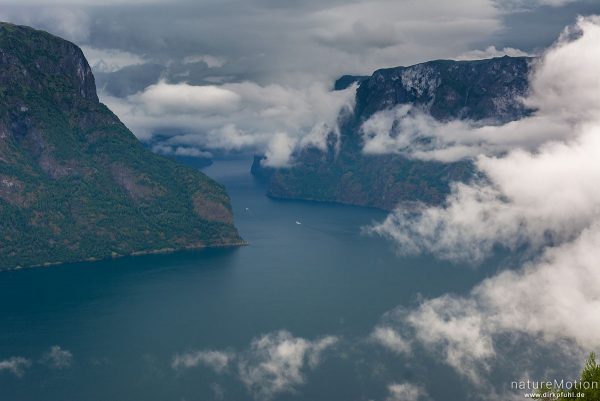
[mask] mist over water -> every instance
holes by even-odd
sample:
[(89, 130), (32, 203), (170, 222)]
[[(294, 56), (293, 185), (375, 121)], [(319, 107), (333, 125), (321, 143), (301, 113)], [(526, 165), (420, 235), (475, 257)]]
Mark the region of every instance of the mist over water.
[[(500, 267), (495, 261), (476, 270), (454, 265), (425, 256), (416, 258), (398, 257), (390, 243), (380, 237), (361, 235), (361, 227), (385, 219), (385, 212), (364, 208), (296, 201), (280, 201), (266, 198), (264, 188), (249, 175), (250, 159), (218, 161), (204, 171), (226, 186), (232, 198), (236, 224), (249, 245), (242, 248), (207, 250), (4, 272), (0, 273), (0, 362), (16, 357), (26, 360), (20, 371), (0, 370), (0, 399), (17, 401), (110, 400), (232, 400), (272, 398), (278, 400), (385, 400), (390, 382), (412, 382), (425, 388), (432, 399), (463, 400), (468, 386), (446, 365), (416, 348), (411, 355), (396, 355), (368, 339), (384, 313), (398, 306), (413, 307), (422, 299), (450, 293), (463, 294)], [(255, 368), (262, 359), (261, 348), (253, 340), (278, 341), (282, 329), (294, 339), (287, 341), (306, 358), (295, 376), (285, 376), (287, 387), (270, 393), (257, 383), (263, 378)], [(211, 349), (231, 356), (231, 361), (220, 371), (202, 362), (184, 369), (172, 367), (174, 356)], [(322, 349), (315, 345), (327, 335), (337, 340)], [(244, 364), (251, 375), (242, 376), (240, 366)]]

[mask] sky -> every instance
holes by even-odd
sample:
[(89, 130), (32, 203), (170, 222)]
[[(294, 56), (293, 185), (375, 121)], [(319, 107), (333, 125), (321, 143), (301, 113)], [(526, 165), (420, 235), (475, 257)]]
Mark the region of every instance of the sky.
[(93, 68), (101, 98), (139, 138), (152, 144), (157, 152), (204, 157), (216, 152), (254, 152), (267, 154), (266, 164), (285, 166), (290, 163), (290, 153), (307, 144), (323, 146), (325, 134), (336, 129), (336, 118), (342, 108), (352, 106), (354, 99), (353, 87), (342, 93), (331, 93), (333, 81), (343, 74), (370, 74), (378, 68), (412, 64), (440, 58), (471, 59), (504, 55), (539, 54), (554, 41), (565, 26), (573, 23), (577, 15), (600, 13), (600, 3), (596, 0), (461, 0), (451, 1), (423, 0), (287, 0), (169, 0), (106, 1), (94, 0), (26, 0), (14, 1), (0, 0), (0, 19), (43, 29), (72, 41), (81, 46)]

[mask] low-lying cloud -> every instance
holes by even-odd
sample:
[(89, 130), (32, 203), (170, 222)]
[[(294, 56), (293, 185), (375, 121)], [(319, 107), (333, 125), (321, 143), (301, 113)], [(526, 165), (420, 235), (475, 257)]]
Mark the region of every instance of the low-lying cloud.
[[(531, 150), (521, 149), (513, 150), (504, 155), (492, 156), (481, 153), (476, 159), (475, 166), (486, 178), (470, 184), (455, 184), (451, 194), (442, 207), (423, 207), (416, 212), (401, 207), (372, 230), (396, 240), (402, 253), (432, 252), (445, 259), (480, 263), (498, 244), (513, 250), (525, 246), (536, 248), (573, 239), (599, 217), (600, 192), (594, 184), (600, 177), (600, 166), (597, 161), (600, 154), (600, 82), (597, 71), (600, 67), (600, 53), (592, 51), (600, 40), (600, 20), (594, 17), (578, 20), (579, 35), (574, 34), (574, 27), (566, 31), (556, 45), (544, 55), (531, 78), (532, 94), (524, 101), (539, 110), (535, 116), (514, 122), (500, 128), (505, 131), (541, 142)], [(549, 134), (544, 138), (544, 127)]]
[(266, 154), (265, 165), (283, 167), (290, 164), (292, 153), (302, 147), (310, 145), (325, 149), (327, 135), (337, 132), (337, 118), (343, 108), (353, 108), (354, 86), (343, 91), (330, 91), (328, 87), (316, 84), (299, 89), (277, 85), (262, 86), (249, 82), (199, 86), (185, 83), (168, 83), (162, 80), (141, 92), (123, 99), (107, 96), (102, 98), (139, 138), (150, 141), (155, 135), (176, 130), (179, 132), (160, 142), (161, 146), (195, 148), (202, 150), (221, 150), (236, 151), (243, 150), (260, 151)]
[[(424, 301), (414, 310), (399, 309), (392, 320), (397, 326), (392, 328), (394, 323), (386, 322), (387, 331), (412, 329), (412, 339), (433, 352), (439, 352), (446, 363), (475, 383), (480, 383), (500, 353), (505, 354), (512, 352), (510, 342), (499, 340), (506, 336), (516, 337), (524, 335), (534, 338), (538, 346), (545, 344), (555, 344), (565, 341), (570, 345), (568, 353), (571, 357), (582, 358), (583, 353), (600, 349), (600, 316), (597, 312), (600, 307), (600, 300), (597, 289), (600, 284), (600, 272), (597, 268), (597, 251), (600, 247), (600, 226), (594, 225), (573, 241), (560, 246), (548, 248), (543, 255), (516, 271), (505, 271), (480, 283), (466, 296), (447, 295)], [(519, 374), (534, 366), (523, 364), (517, 367)], [(555, 353), (559, 353), (560, 349), (554, 348)]]
[(339, 340), (335, 337), (329, 336), (313, 341), (306, 340), (302, 338), (293, 337), (288, 331), (278, 331), (253, 340), (249, 351), (239, 363), (240, 377), (250, 392), (260, 399), (269, 399), (278, 393), (287, 392), (304, 383), (305, 379), (305, 372), (318, 366), (323, 352), (334, 345)]
[(174, 369), (180, 369), (197, 367), (197, 366), (202, 365), (206, 366), (214, 370), (215, 372), (220, 373), (227, 369), (229, 364), (234, 357), (231, 353), (213, 350), (206, 350), (204, 351), (196, 351), (178, 354), (174, 357), (171, 366)]
[(210, 350), (192, 351), (175, 355), (171, 364), (172, 368), (179, 371), (203, 365), (212, 369), (217, 373), (227, 373), (235, 362), (237, 369), (236, 375), (254, 398), (261, 400), (268, 400), (279, 394), (293, 391), (305, 382), (307, 372), (314, 369), (320, 364), (323, 353), (334, 346), (338, 342), (338, 338), (333, 336), (327, 336), (314, 340), (309, 340), (294, 336), (288, 331), (283, 330), (263, 335), (257, 338), (253, 339), (248, 349), (238, 352)]
[(400, 253), (413, 254), (425, 251), (434, 253), (441, 258), (459, 262), (481, 263), (491, 252), (497, 244), (514, 251), (526, 246), (535, 250), (548, 244), (564, 242), (576, 237), (593, 222), (599, 218), (600, 190), (596, 184), (600, 178), (600, 166), (597, 161), (600, 154), (600, 127), (588, 128), (579, 138), (568, 143), (552, 142), (542, 147), (538, 152), (514, 151), (503, 157), (480, 157), (476, 165), (489, 181), (467, 184), (455, 184), (451, 194), (443, 207), (423, 207), (417, 212), (400, 208), (372, 230), (397, 241)]
[(409, 341), (405, 338), (393, 328), (385, 325), (381, 325), (376, 327), (370, 336), (371, 340), (377, 343), (395, 353), (400, 354), (406, 354), (410, 353), (411, 349), (411, 345)]
[[(600, 258), (600, 192), (596, 184), (600, 179), (600, 56), (597, 48), (600, 38), (600, 17), (579, 18), (575, 27), (568, 28), (555, 45), (544, 54), (531, 77), (531, 95), (524, 101), (538, 109), (535, 116), (544, 129), (544, 122), (553, 120), (557, 129), (530, 149), (516, 149), (497, 155), (479, 154), (475, 166), (486, 178), (471, 184), (456, 184), (443, 207), (425, 207), (410, 211), (400, 208), (372, 230), (394, 240), (402, 253), (432, 252), (439, 257), (462, 263), (478, 264), (487, 258), (497, 245), (519, 252), (529, 250), (525, 254), (529, 261), (515, 270), (506, 270), (480, 283), (466, 296), (447, 295), (423, 301), (414, 309), (398, 309), (392, 323), (386, 322), (386, 338), (405, 338), (408, 330), (412, 342), (442, 356), (443, 360), (474, 383), (482, 383), (501, 355), (511, 354), (514, 342), (520, 338), (531, 338), (538, 347), (555, 344), (567, 344), (566, 362), (600, 348), (600, 295), (600, 270), (597, 262)], [(520, 135), (529, 136), (530, 118), (510, 124)], [(522, 375), (528, 367), (526, 362), (517, 368)]]
[(44, 365), (49, 368), (59, 370), (67, 369), (71, 367), (73, 360), (73, 354), (68, 350), (66, 350), (57, 345), (52, 346), (37, 359), (33, 360), (22, 356), (14, 356), (0, 361), (0, 373), (7, 372), (17, 377), (22, 377), (28, 369), (32, 367), (35, 361), (38, 364)]
[(11, 357), (4, 360), (0, 360), (0, 372), (8, 372), (12, 374), (17, 377), (22, 377), (24, 374), (26, 369), (31, 366), (31, 361), (25, 358), (21, 357)]
[(386, 401), (416, 401), (426, 396), (425, 390), (420, 387), (410, 383), (393, 383), (388, 386), (389, 395), (386, 399)]
[(66, 350), (57, 345), (53, 345), (42, 357), (41, 362), (52, 368), (60, 370), (66, 369), (71, 367), (73, 360), (73, 354), (68, 350)]
[(414, 159), (452, 162), (463, 159), (476, 158), (480, 155), (488, 155), (501, 154), (516, 148), (531, 150), (550, 140), (564, 138), (566, 128), (570, 129), (565, 121), (553, 115), (536, 115), (502, 125), (481, 125), (481, 123), (467, 120), (455, 120), (448, 122), (440, 122), (427, 113), (409, 104), (405, 104), (377, 112), (361, 125), (364, 142), (363, 151), (367, 154), (384, 154), (395, 153)]

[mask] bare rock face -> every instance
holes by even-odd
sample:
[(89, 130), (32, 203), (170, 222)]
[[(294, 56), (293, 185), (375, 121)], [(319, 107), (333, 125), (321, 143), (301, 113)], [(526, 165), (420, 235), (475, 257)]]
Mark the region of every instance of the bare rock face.
[(379, 70), (361, 84), (357, 91), (356, 115), (358, 119), (365, 120), (377, 111), (403, 104), (412, 104), (442, 122), (454, 119), (489, 120), (498, 123), (510, 121), (523, 117), (529, 112), (518, 100), (528, 90), (528, 76), (531, 57), (505, 57), (487, 59), (488, 60), (464, 61), (438, 60), (407, 67), (399, 67)]
[(345, 89), (355, 82), (359, 84), (356, 94), (356, 104), (352, 113), (340, 116), (341, 137), (330, 142), (328, 150), (307, 149), (296, 155), (293, 168), (273, 169), (261, 166), (261, 157), (256, 157), (252, 169), (253, 174), (267, 181), (269, 195), (275, 197), (327, 201), (373, 207), (390, 210), (402, 202), (421, 202), (436, 204), (442, 203), (450, 189), (450, 182), (468, 180), (474, 175), (470, 161), (447, 163), (431, 161), (410, 160), (400, 155), (366, 155), (362, 153), (363, 139), (360, 129), (362, 123), (375, 113), (402, 105), (408, 105), (441, 121), (463, 119), (498, 124), (522, 118), (531, 112), (519, 100), (528, 91), (528, 76), (531, 59), (524, 57), (502, 57), (487, 60), (469, 61), (438, 60), (411, 66), (378, 70), (371, 76), (343, 76), (334, 84), (337, 90)]
[(178, 164), (148, 151), (105, 105), (99, 102), (92, 72), (81, 50), (74, 44), (44, 32), (0, 22), (0, 269), (102, 258), (159, 251), (209, 246), (237, 245), (242, 242), (234, 225), (229, 198), (224, 188), (198, 171)]

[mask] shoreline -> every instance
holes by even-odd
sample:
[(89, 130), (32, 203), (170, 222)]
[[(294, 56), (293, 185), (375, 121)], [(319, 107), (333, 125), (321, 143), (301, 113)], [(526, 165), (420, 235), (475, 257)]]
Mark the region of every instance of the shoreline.
[(240, 241), (215, 245), (194, 245), (178, 248), (165, 248), (141, 251), (137, 251), (126, 254), (115, 254), (105, 257), (94, 257), (78, 260), (55, 262), (48, 262), (26, 266), (19, 266), (4, 268), (0, 268), (0, 273), (4, 272), (27, 269), (40, 268), (46, 268), (63, 265), (79, 263), (96, 262), (119, 259), (127, 257), (134, 257), (150, 255), (162, 255), (195, 250), (225, 248), (235, 248), (249, 245), (248, 241), (242, 240)]

